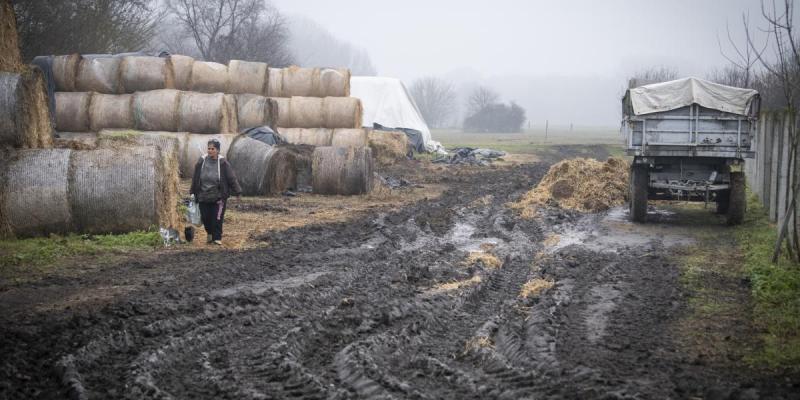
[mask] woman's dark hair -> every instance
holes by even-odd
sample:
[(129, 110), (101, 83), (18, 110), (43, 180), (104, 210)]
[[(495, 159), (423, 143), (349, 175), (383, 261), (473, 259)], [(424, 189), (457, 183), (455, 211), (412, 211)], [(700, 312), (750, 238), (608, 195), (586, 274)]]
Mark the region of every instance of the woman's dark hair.
[(218, 151), (221, 149), (221, 144), (219, 140), (213, 138), (209, 140), (207, 144), (210, 145), (214, 146)]

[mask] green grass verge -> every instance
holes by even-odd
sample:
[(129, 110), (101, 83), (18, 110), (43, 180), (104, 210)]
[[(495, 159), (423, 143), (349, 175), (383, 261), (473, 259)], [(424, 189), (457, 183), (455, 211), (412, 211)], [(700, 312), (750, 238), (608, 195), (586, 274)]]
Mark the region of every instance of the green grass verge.
[(764, 350), (750, 360), (759, 363), (763, 362), (773, 367), (788, 368), (800, 370), (800, 267), (787, 259), (782, 259), (776, 264), (771, 264), (771, 260), (777, 235), (776, 226), (769, 222), (766, 211), (755, 197), (751, 196), (748, 202), (748, 211), (744, 223), (736, 229), (736, 237), (745, 257), (745, 266), (752, 284), (752, 294), (754, 301), (754, 320), (763, 333)]
[(20, 267), (39, 267), (47, 265), (65, 257), (84, 255), (96, 255), (105, 253), (122, 252), (139, 249), (151, 249), (162, 245), (162, 240), (158, 232), (135, 232), (121, 235), (84, 235), (52, 236), (45, 238), (13, 239), (0, 241), (0, 266), (2, 274), (6, 277), (15, 271), (19, 271)]

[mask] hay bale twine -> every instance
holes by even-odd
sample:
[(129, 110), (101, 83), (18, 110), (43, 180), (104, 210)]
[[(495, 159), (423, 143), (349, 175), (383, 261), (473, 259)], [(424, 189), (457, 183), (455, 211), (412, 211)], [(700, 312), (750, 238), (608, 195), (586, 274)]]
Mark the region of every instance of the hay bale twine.
[(0, 38), (4, 38), (0, 42), (0, 71), (14, 72), (18, 72), (22, 71), (23, 67), (18, 41), (15, 15), (13, 8), (8, 0), (0, 0)]
[(330, 146), (332, 141), (333, 130), (325, 128), (278, 128), (279, 134), (289, 143), (300, 145), (323, 146)]
[(324, 127), (331, 128), (362, 128), (362, 119), (363, 109), (360, 99), (352, 97), (325, 97), (323, 100)]
[(179, 112), (179, 108), (181, 97), (181, 91), (170, 89), (157, 90), (135, 93), (133, 98), (132, 113), (134, 120), (135, 129), (147, 131), (178, 131)]
[(133, 107), (133, 95), (128, 94), (120, 95), (109, 95), (96, 93), (91, 98), (89, 112), (90, 130), (94, 132), (98, 132), (103, 129), (134, 129), (134, 120), (132, 111)]
[(89, 115), (89, 109), (93, 92), (55, 92), (56, 106), (56, 128), (58, 131), (81, 132), (88, 132), (90, 124)]
[(338, 147), (363, 147), (367, 145), (367, 131), (362, 128), (360, 129), (333, 129), (331, 137), (331, 146)]
[(236, 114), (230, 111), (235, 109), (235, 100), (231, 97), (218, 93), (209, 94), (192, 92), (182, 92), (178, 111), (178, 131), (183, 131), (196, 133), (215, 134), (236, 132), (235, 123)]
[(101, 57), (91, 58), (83, 57), (78, 65), (75, 87), (75, 91), (92, 91), (105, 94), (114, 94), (121, 93), (120, 76), (120, 70), (121, 58), (113, 57)]
[(274, 128), (278, 112), (278, 104), (273, 100), (262, 96), (251, 94), (241, 94), (236, 95), (237, 115), (238, 129), (241, 130), (262, 126), (269, 126)]
[(282, 70), (281, 76), (282, 80), (281, 85), (281, 93), (276, 97), (292, 97), (296, 96), (311, 97), (321, 97), (320, 84), (320, 68), (303, 68), (295, 66), (291, 66)]
[(349, 69), (341, 68), (343, 69), (322, 69), (320, 75), (320, 97), (350, 97), (350, 82), (351, 74)]
[(57, 136), (53, 140), (53, 147), (61, 149), (84, 150), (91, 150), (97, 148), (97, 133), (93, 132), (57, 132)]
[(373, 162), (370, 149), (365, 147), (361, 148), (347, 147), (317, 147), (314, 151), (312, 158), (312, 187), (314, 193), (329, 195), (352, 195), (369, 193), (372, 189), (373, 175)]
[(68, 55), (54, 56), (52, 65), (53, 75), (55, 83), (55, 88), (57, 91), (68, 92), (76, 91), (76, 80), (78, 71), (78, 67), (82, 58), (79, 54), (72, 54)]
[(295, 157), (292, 153), (279, 147), (268, 145), (262, 142), (240, 134), (232, 143), (227, 157), (242, 188), (242, 195), (253, 196), (278, 194), (288, 189), (294, 189), (297, 184)]
[(398, 161), (405, 159), (408, 153), (409, 145), (408, 138), (404, 132), (392, 131), (370, 130), (368, 134), (368, 144), (372, 151), (373, 156), (376, 162), (380, 165), (391, 165)]
[(50, 121), (48, 102), (43, 73), (39, 68), (26, 68), (21, 73), (0, 72), (0, 145), (28, 148), (52, 147), (52, 127)]
[(193, 175), (195, 165), (200, 158), (206, 154), (208, 141), (213, 138), (219, 140), (221, 144), (220, 154), (224, 157), (227, 157), (232, 141), (236, 138), (237, 134), (223, 134), (217, 135), (195, 134), (191, 133), (187, 135), (186, 149), (185, 149), (187, 161), (185, 167), (182, 163), (181, 171), (184, 176), (189, 177)]
[(269, 82), (269, 69), (267, 63), (257, 62), (251, 62), (236, 60), (231, 60), (228, 65), (228, 69), (230, 84), (229, 93), (236, 94), (253, 94), (266, 96)]
[(192, 65), (192, 70), (190, 80), (190, 90), (205, 93), (228, 93), (230, 84), (229, 79), (228, 67), (222, 64), (212, 62), (200, 61), (194, 61)]
[(175, 88), (175, 75), (171, 58), (144, 56), (127, 56), (122, 58), (120, 66), (120, 74), (121, 88), (123, 93), (133, 93), (139, 91), (147, 91), (161, 89), (171, 89)]
[(194, 61), (192, 57), (180, 55), (170, 55), (169, 58), (171, 62), (175, 79), (174, 84), (176, 89), (186, 91), (191, 90), (191, 80)]
[(78, 231), (93, 234), (122, 233), (168, 225), (168, 221), (161, 220), (169, 211), (176, 212), (174, 204), (167, 205), (163, 195), (163, 166), (162, 159), (157, 148), (149, 147), (130, 147), (115, 149), (101, 149), (89, 151), (73, 151), (70, 164), (69, 194), (72, 217)]
[(71, 149), (33, 149), (15, 152), (11, 154), (0, 174), (0, 180), (5, 188), (13, 188), (13, 190), (4, 190), (0, 198), (0, 236), (8, 237), (37, 236), (53, 233), (66, 233), (74, 230), (72, 215), (69, 200), (69, 173)]

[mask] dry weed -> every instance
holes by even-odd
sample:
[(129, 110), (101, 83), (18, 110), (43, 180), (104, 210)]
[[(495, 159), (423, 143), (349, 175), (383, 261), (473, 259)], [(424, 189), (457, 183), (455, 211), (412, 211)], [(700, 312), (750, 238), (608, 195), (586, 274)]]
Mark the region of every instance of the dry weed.
[(551, 288), (554, 286), (554, 282), (552, 281), (539, 278), (536, 278), (531, 280), (524, 284), (520, 292), (519, 297), (528, 299), (527, 298), (539, 296), (542, 292)]
[(481, 251), (474, 251), (470, 252), (464, 262), (465, 265), (474, 265), (479, 263), (485, 266), (483, 267), (496, 269), (502, 267), (502, 262), (493, 254)]

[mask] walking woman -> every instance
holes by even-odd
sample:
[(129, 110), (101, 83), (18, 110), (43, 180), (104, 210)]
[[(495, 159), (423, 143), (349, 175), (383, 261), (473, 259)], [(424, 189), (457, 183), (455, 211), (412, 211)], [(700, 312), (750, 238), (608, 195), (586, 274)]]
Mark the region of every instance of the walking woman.
[(221, 245), (224, 217), (227, 199), (233, 195), (240, 199), (241, 188), (229, 163), (219, 154), (221, 146), (220, 140), (210, 139), (207, 145), (207, 155), (203, 156), (197, 163), (194, 171), (190, 193), (194, 195), (199, 205), (202, 221), (207, 234), (207, 242)]

